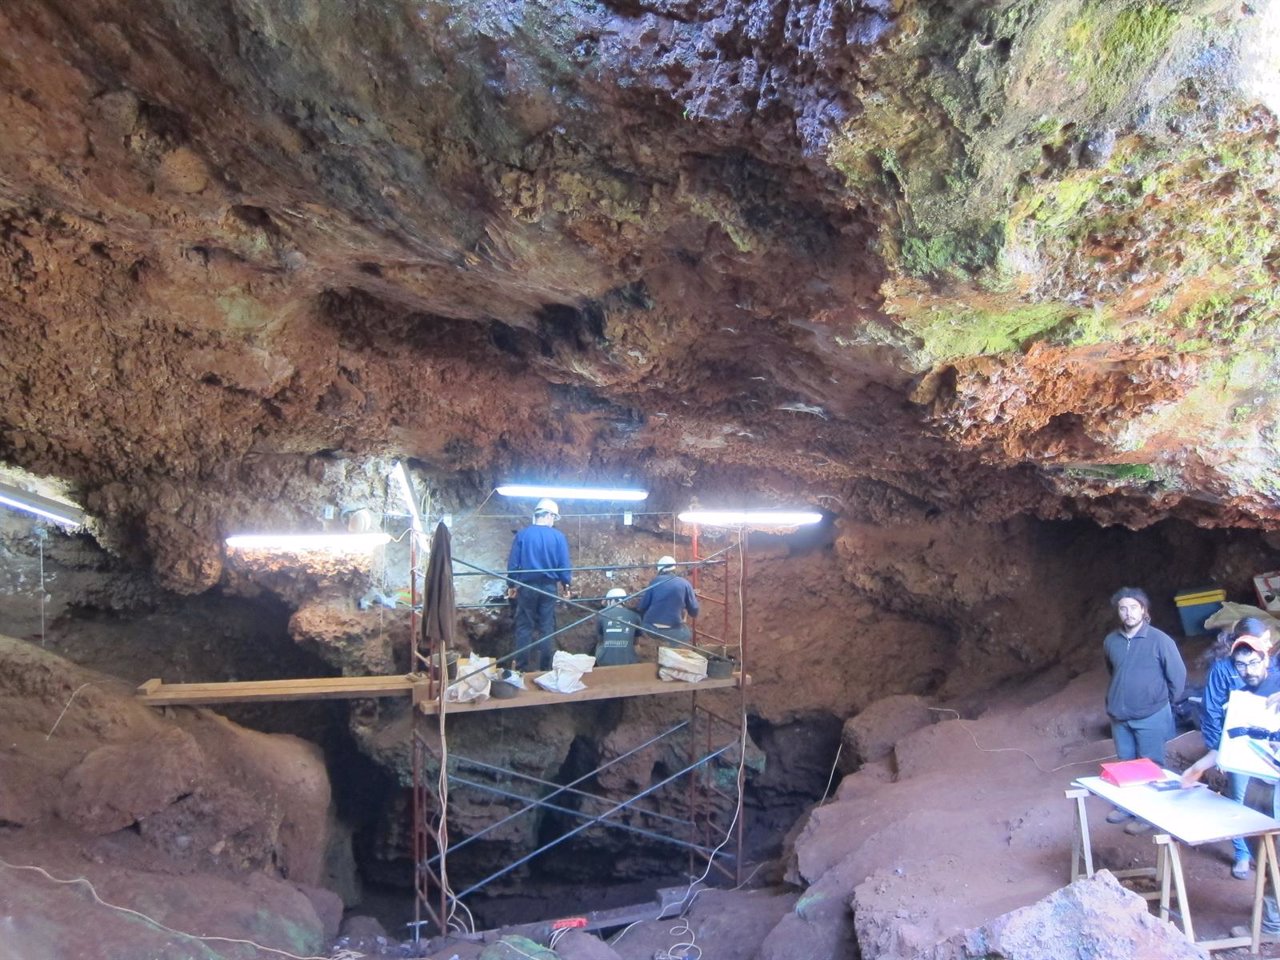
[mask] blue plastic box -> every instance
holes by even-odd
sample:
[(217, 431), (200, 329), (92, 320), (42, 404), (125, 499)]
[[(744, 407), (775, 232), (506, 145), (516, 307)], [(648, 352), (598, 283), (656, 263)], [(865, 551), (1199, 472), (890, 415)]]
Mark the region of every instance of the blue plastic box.
[(1205, 626), (1205, 621), (1221, 609), (1225, 600), (1225, 590), (1199, 588), (1194, 590), (1183, 591), (1175, 595), (1175, 602), (1181, 619), (1184, 636), (1199, 636), (1209, 632)]

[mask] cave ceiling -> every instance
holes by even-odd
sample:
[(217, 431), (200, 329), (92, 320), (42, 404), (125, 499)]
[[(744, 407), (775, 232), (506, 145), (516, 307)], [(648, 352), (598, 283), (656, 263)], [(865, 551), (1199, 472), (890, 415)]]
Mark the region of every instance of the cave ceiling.
[(220, 536), (250, 522), (285, 522), (321, 489), (365, 475), (349, 466), (407, 458), (430, 478), (481, 494), (504, 475), (642, 480), (675, 507), (698, 493), (886, 519), (905, 511), (1090, 518), (1137, 527), (1169, 515), (1208, 525), (1270, 526), (1280, 514), (1276, 445), (1277, 118), (1280, 11), (1273, 4), (1184, 0), (725, 0), (474, 0), (361, 3), (310, 0), (9, 0), (0, 14), (0, 462), (62, 482), (97, 519), (100, 539), (155, 561), (176, 585), (199, 590), (220, 577)]

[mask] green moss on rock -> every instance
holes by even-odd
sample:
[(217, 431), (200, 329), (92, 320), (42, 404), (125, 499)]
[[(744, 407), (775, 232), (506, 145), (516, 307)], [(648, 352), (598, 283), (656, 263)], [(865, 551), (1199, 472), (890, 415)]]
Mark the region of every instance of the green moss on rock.
[(1024, 345), (1069, 321), (1075, 311), (1063, 304), (1051, 303), (1012, 306), (1007, 309), (980, 309), (964, 306), (949, 310), (938, 307), (902, 318), (902, 327), (921, 342), (914, 352), (921, 366), (927, 367), (935, 363), (964, 357), (997, 354), (1021, 349)]
[(1125, 5), (1111, 0), (1095, 0), (1086, 5), (1066, 32), (1067, 50), (1073, 78), (1087, 87), (1089, 97), (1103, 107), (1114, 107), (1127, 96), (1134, 83), (1145, 76), (1168, 50), (1169, 43), (1180, 20), (1180, 13), (1167, 4), (1152, 0)]

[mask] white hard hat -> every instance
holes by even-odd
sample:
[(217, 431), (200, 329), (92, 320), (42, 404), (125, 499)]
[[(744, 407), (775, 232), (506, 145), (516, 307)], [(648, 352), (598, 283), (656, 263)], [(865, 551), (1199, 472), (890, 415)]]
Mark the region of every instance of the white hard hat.
[(625, 589), (615, 587), (608, 590), (605, 596), (610, 599), (617, 598), (622, 598), (627, 596), (627, 593)]
[(677, 562), (673, 556), (665, 555), (658, 559), (656, 565), (657, 569), (661, 570), (665, 568), (674, 568)]
[(540, 500), (535, 507), (534, 514), (536, 516), (540, 514), (551, 514), (559, 518), (559, 509), (557, 503), (553, 500), (545, 498)]

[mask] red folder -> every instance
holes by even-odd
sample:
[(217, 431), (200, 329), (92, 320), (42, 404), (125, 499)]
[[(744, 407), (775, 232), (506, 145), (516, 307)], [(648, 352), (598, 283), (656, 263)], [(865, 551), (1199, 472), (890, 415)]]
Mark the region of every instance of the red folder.
[(1116, 786), (1123, 786), (1144, 784), (1166, 779), (1165, 772), (1156, 764), (1146, 757), (1138, 759), (1101, 764), (1101, 779)]

